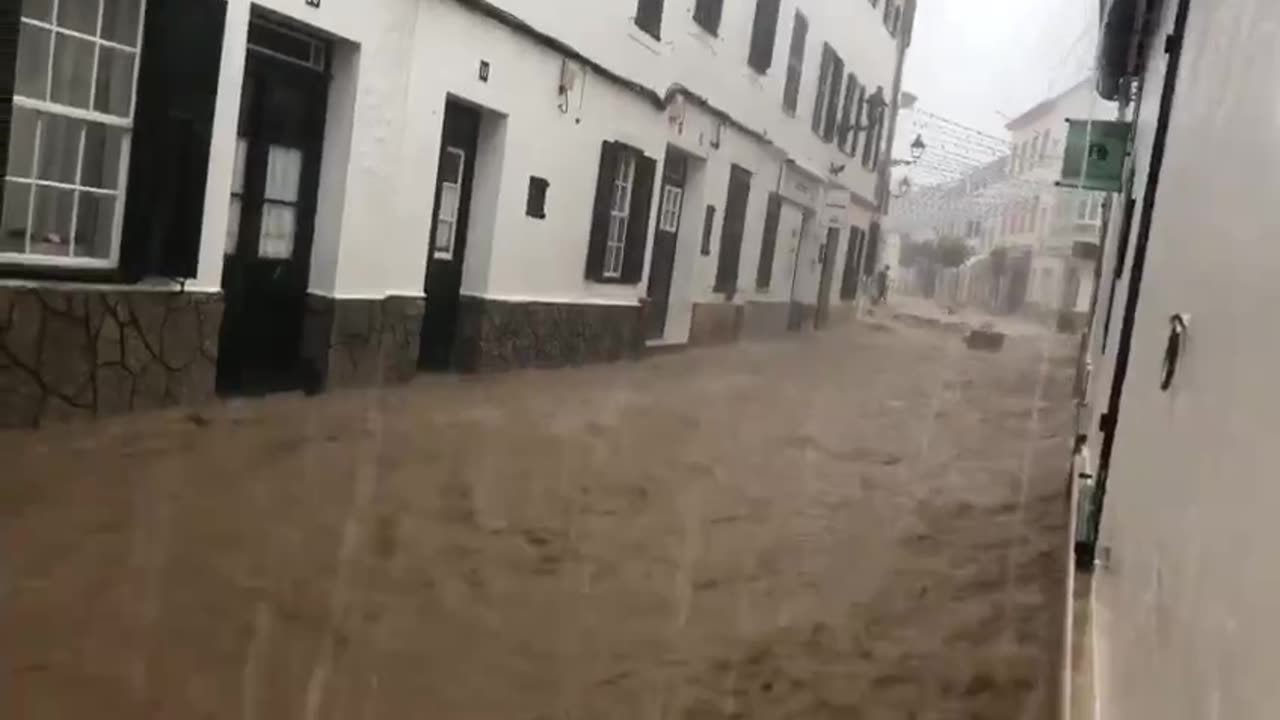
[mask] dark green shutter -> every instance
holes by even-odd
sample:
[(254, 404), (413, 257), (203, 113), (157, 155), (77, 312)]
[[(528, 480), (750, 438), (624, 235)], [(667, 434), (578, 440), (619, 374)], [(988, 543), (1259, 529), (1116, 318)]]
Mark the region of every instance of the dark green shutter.
[(834, 81), (833, 74), (835, 58), (834, 49), (828, 44), (824, 44), (820, 67), (820, 73), (811, 124), (812, 131), (820, 136), (823, 132), (823, 122), (830, 84)]
[(780, 196), (775, 193), (769, 196), (756, 279), (757, 288), (766, 290), (770, 288), (776, 252), (777, 237), (779, 226), (782, 203)]
[(621, 277), (623, 283), (639, 283), (643, 275), (650, 217), (657, 165), (655, 160), (637, 151), (633, 151), (636, 157), (635, 175), (624, 250)]
[(765, 73), (772, 66), (772, 58), (774, 51), (777, 25), (780, 9), (780, 0), (757, 0), (756, 10), (752, 30), (748, 62), (751, 67), (761, 73)]
[(704, 29), (713, 34), (718, 34), (722, 16), (723, 0), (697, 0), (694, 12), (694, 20)]
[[(866, 87), (858, 85), (853, 110), (851, 114), (851, 124), (846, 152), (851, 157), (856, 159), (858, 155), (858, 148), (864, 120), (864, 107), (866, 103)], [(851, 73), (850, 78), (853, 83), (857, 84), (856, 76)]]
[(831, 83), (825, 105), (825, 114), (822, 137), (825, 141), (830, 142), (836, 138), (841, 95), (844, 79), (844, 61), (835, 55)]
[(803, 74), (803, 69), (808, 30), (808, 20), (799, 10), (795, 14), (788, 57), (787, 74), (784, 89), (784, 108), (787, 112), (795, 114), (798, 104), (798, 96)]
[(747, 169), (732, 164), (724, 218), (722, 225), (721, 241), (714, 285), (714, 291), (732, 295), (736, 292), (741, 254), (741, 249), (750, 190), (751, 174)]
[(849, 137), (852, 133), (853, 123), (853, 110), (858, 90), (856, 76), (851, 73), (847, 78), (845, 85), (843, 102), (840, 122), (838, 128), (836, 144), (841, 151), (849, 155), (848, 144)]
[(187, 278), (196, 276), (226, 11), (223, 0), (149, 0), (146, 6), (121, 252), (121, 270), (130, 280), (150, 275)]
[(660, 39), (664, 0), (639, 0), (635, 22), (638, 27), (656, 39)]
[[(6, 2), (0, 8), (0, 177), (7, 173), (7, 156), (11, 126), (17, 55), (20, 25), (20, 3)], [(0, 180), (0, 208), (3, 208), (5, 183)]]
[(879, 223), (872, 222), (870, 226), (870, 230), (866, 242), (866, 248), (864, 252), (863, 275), (870, 276), (875, 272), (879, 261), (879, 246), (881, 229)]
[(603, 280), (603, 267), (609, 227), (610, 211), (614, 179), (618, 163), (619, 144), (605, 140), (602, 146), (586, 261), (585, 272), (586, 278), (598, 281)]
[(859, 260), (858, 255), (864, 244), (864, 232), (853, 225), (850, 229), (850, 240), (843, 270), (840, 297), (847, 300), (856, 298), (858, 287), (859, 272), (858, 274)]

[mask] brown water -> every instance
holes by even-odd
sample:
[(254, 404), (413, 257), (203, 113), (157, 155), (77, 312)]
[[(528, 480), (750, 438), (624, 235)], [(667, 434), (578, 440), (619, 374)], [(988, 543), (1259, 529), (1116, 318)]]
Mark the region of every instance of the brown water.
[(1068, 343), (1024, 336), (997, 355), (971, 354), (954, 334), (897, 326), (861, 325), (816, 336), (667, 355), (632, 364), (482, 378), (426, 378), (407, 388), (239, 402), (214, 408), (0, 435), (0, 716), (8, 718), (139, 718), (529, 720), (785, 718), (1004, 720), (1055, 718), (1062, 626), (1071, 368)]

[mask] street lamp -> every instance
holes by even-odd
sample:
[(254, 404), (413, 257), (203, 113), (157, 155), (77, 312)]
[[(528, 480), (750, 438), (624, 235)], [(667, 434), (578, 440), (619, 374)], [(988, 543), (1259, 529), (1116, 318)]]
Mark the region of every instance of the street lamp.
[(912, 188), (912, 185), (908, 177), (903, 176), (898, 184), (898, 190), (895, 192), (891, 190), (892, 197), (899, 199), (904, 197), (910, 193)]
[(927, 148), (921, 134), (917, 134), (917, 136), (910, 147), (910, 151), (913, 161), (919, 161), (924, 154)]
[(910, 146), (910, 150), (911, 160), (895, 160), (891, 161), (891, 167), (895, 167), (908, 165), (912, 165), (921, 160), (927, 150), (927, 146), (921, 134), (917, 134), (917, 136)]

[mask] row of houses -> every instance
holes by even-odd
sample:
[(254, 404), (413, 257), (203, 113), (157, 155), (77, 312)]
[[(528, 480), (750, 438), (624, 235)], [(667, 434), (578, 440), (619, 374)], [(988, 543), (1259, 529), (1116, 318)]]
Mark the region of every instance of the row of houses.
[(654, 345), (714, 342), (823, 324), (849, 314), (861, 278), (874, 264), (902, 71), (915, 11), (913, 0), (562, 0), (551, 4), (507, 0), (22, 0), (0, 9), (0, 162), (5, 171), (0, 233), (0, 426), (204, 401), (213, 396), (408, 380), (421, 368), (470, 371), (617, 359)]
[[(1114, 120), (1117, 106), (1096, 96), (1091, 77), (1043, 100), (1007, 122), (1008, 140), (1001, 140), (1005, 150), (991, 159), (972, 163), (945, 183), (920, 188), (896, 203), (887, 227), (897, 246), (903, 237), (919, 240), (947, 238), (966, 242), (974, 255), (965, 266), (945, 275), (940, 299), (948, 303), (973, 305), (996, 313), (1024, 313), (1066, 330), (1083, 330), (1090, 311), (1106, 193), (1060, 186), (1069, 119)], [(913, 270), (904, 268), (898, 273), (910, 276)]]

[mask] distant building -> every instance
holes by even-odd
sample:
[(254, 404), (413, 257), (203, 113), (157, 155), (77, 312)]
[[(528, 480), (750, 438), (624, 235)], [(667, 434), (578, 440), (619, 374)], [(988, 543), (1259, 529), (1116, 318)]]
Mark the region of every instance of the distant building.
[(1032, 258), (1025, 299), (1030, 309), (1070, 329), (1083, 328), (1093, 294), (1095, 264), (1098, 254), (1105, 193), (1054, 187), (1061, 173), (1068, 119), (1114, 120), (1117, 106), (1095, 96), (1091, 77), (1036, 105), (1007, 124), (1012, 140), (1007, 174), (1028, 190), (1002, 209), (1000, 243), (1031, 250)]

